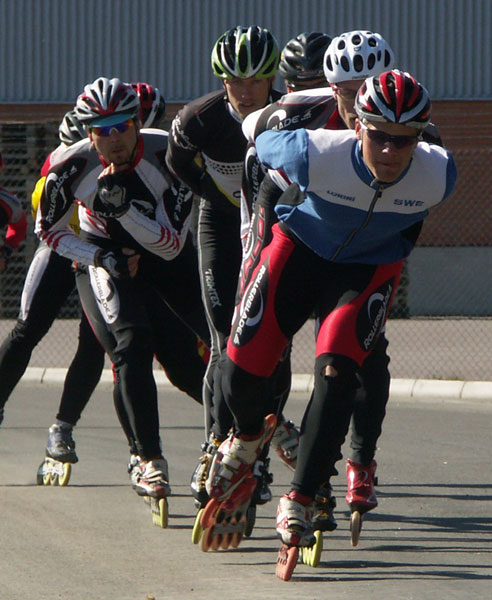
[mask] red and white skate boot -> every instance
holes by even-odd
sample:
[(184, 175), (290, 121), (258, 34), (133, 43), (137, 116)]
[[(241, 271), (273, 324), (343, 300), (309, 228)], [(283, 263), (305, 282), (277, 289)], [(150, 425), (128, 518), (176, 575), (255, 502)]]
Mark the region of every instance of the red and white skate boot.
[(346, 496), (346, 501), (351, 507), (355, 504), (360, 511), (366, 512), (376, 507), (378, 503), (375, 491), (374, 480), (377, 463), (373, 460), (370, 465), (366, 466), (356, 463), (348, 458), (346, 465), (347, 481), (347, 486), (348, 490)]
[(276, 571), (278, 577), (286, 581), (290, 580), (298, 560), (300, 548), (311, 548), (317, 541), (314, 533), (312, 520), (314, 511), (313, 501), (295, 491), (291, 491), (280, 499), (277, 512), (276, 523), (276, 530), (283, 543), (278, 553)]
[(354, 547), (358, 545), (362, 524), (363, 515), (376, 507), (378, 503), (375, 491), (374, 482), (377, 464), (374, 460), (367, 466), (356, 463), (348, 458), (346, 466), (348, 490), (346, 496), (346, 500), (350, 507), (351, 511), (350, 527), (351, 535), (351, 543)]
[(166, 459), (162, 457), (158, 457), (151, 460), (145, 461), (141, 459), (140, 466), (140, 470), (133, 487), (140, 496), (148, 496), (152, 498), (163, 498), (171, 495), (171, 488), (169, 483), (168, 466)]
[(240, 484), (251, 472), (253, 466), (264, 446), (270, 439), (275, 429), (276, 423), (276, 415), (270, 414), (265, 417), (262, 430), (258, 437), (252, 440), (241, 436), (231, 436), (222, 443), (214, 456), (206, 486), (211, 499), (222, 501), (228, 498)]

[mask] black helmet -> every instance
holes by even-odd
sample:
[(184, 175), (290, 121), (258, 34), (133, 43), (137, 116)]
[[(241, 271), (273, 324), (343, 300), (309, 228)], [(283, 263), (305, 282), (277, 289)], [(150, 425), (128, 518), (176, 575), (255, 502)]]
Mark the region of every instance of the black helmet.
[(279, 68), (279, 73), (287, 82), (305, 87), (311, 82), (318, 83), (325, 80), (323, 69), (323, 60), (324, 54), (332, 39), (328, 35), (318, 32), (314, 32), (308, 33), (304, 32), (289, 41), (282, 50)]

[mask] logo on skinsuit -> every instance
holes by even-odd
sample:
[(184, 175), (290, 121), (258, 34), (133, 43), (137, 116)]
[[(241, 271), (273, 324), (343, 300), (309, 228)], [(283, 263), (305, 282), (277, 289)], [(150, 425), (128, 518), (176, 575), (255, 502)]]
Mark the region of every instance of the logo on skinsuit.
[(361, 347), (367, 352), (371, 350), (378, 338), (384, 326), (389, 308), (391, 297), (394, 290), (394, 278), (391, 278), (372, 293), (361, 308), (357, 319), (356, 328), (357, 338)]
[(263, 295), (263, 289), (266, 292), (267, 281), (263, 282), (267, 275), (267, 265), (265, 262), (260, 268), (254, 279), (247, 288), (239, 307), (238, 314), (233, 327), (233, 344), (238, 347), (246, 344), (253, 338), (261, 323), (265, 308), (265, 303)]
[(111, 324), (118, 318), (120, 306), (119, 297), (108, 274), (101, 268), (89, 267), (91, 284), (99, 309), (106, 323)]

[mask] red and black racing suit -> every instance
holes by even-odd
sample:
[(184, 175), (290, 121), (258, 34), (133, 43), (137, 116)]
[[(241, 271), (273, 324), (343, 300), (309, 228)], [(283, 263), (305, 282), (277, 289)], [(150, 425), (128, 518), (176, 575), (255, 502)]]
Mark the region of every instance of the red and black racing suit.
[[(248, 134), (249, 139), (242, 186), (241, 208), (242, 216), (242, 238), (246, 249), (241, 278), (243, 285), (257, 263), (261, 249), (271, 241), (271, 228), (278, 220), (273, 208), (282, 191), (272, 182), (267, 180), (262, 195), (258, 197), (265, 172), (256, 155), (254, 139), (267, 129), (292, 130), (299, 128), (341, 130), (348, 128), (340, 116), (331, 89), (327, 87), (287, 94), (260, 112), (253, 129)], [(387, 352), (388, 342), (383, 331), (373, 349), (358, 371), (358, 388), (353, 405), (346, 403), (347, 415), (352, 414), (351, 443), (351, 459), (357, 463), (366, 465), (371, 463), (376, 453), (377, 440), (380, 436), (389, 396), (390, 378), (388, 367), (390, 360)], [(424, 132), (425, 141), (442, 145), (438, 132), (432, 124)], [(416, 240), (420, 232), (421, 223), (412, 230), (412, 237)], [(316, 336), (320, 324), (317, 319)], [(328, 477), (336, 473), (335, 469)]]

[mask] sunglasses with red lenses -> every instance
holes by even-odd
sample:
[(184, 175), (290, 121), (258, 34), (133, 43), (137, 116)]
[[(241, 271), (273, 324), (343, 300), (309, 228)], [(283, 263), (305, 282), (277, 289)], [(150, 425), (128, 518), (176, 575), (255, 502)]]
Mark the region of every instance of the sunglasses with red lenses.
[(124, 133), (135, 124), (133, 118), (130, 118), (125, 121), (118, 123), (106, 126), (101, 126), (99, 127), (95, 126), (91, 127), (91, 132), (97, 136), (106, 137), (110, 136), (111, 132), (115, 130), (119, 133)]

